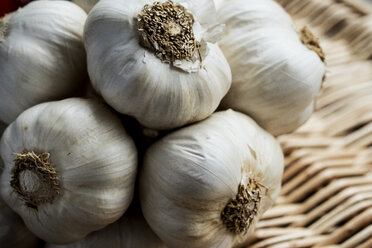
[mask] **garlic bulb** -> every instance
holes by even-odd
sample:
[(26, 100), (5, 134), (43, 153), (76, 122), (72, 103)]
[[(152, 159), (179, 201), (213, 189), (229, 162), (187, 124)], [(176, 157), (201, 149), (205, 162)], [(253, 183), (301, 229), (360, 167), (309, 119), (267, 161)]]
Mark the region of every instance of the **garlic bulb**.
[(146, 220), (157, 235), (170, 247), (231, 247), (239, 244), (245, 240), (253, 230), (258, 219), (268, 208), (272, 206), (280, 190), (282, 173), (284, 165), (282, 152), (278, 143), (271, 135), (262, 129), (250, 118), (240, 113), (229, 110), (215, 113), (209, 118), (203, 121), (172, 133), (151, 146), (145, 155), (144, 162), (140, 178), (140, 200), (143, 213)]
[(37, 248), (39, 240), (27, 229), (22, 220), (22, 219), (9, 208), (1, 198), (0, 200), (0, 243), (2, 248)]
[(47, 244), (45, 248), (100, 248), (104, 247), (109, 248), (165, 248), (164, 244), (155, 234), (150, 228), (141, 214), (125, 214), (120, 220), (112, 224), (101, 230), (92, 233), (82, 240), (68, 245), (59, 245)]
[(231, 73), (228, 64), (219, 48), (215, 43), (221, 31), (221, 25), (217, 25), (215, 9), (212, 0), (187, 0), (154, 2), (146, 0), (110, 1), (99, 1), (89, 14), (84, 33), (88, 64), (88, 71), (94, 87), (112, 107), (119, 112), (133, 116), (144, 126), (155, 129), (170, 129), (203, 119), (213, 113), (228, 90), (231, 83)]
[(73, 0), (74, 4), (75, 3), (83, 9), (88, 13), (99, 0)]
[(231, 67), (232, 73), (232, 87), (222, 102), (222, 108), (232, 108), (247, 114), (257, 121), (259, 125), (275, 135), (291, 132), (306, 121), (314, 110), (314, 103), (325, 75), (324, 55), (317, 40), (306, 27), (299, 34), (295, 31), (290, 16), (275, 2), (271, 0), (230, 0), (222, 3), (218, 10), (218, 20), (226, 25), (223, 37), (219, 44)]
[(18, 115), (26, 109), (41, 102), (63, 98), (72, 94), (87, 79), (86, 64), (86, 56), (82, 38), (84, 25), (87, 15), (83, 10), (71, 2), (63, 1), (34, 1), (17, 11), (0, 19), (0, 121), (8, 124), (16, 119)]
[(1, 192), (4, 199), (9, 206), (22, 217), (26, 225), (32, 232), (45, 241), (58, 244), (70, 243), (84, 238), (88, 233), (102, 228), (120, 218), (130, 204), (133, 195), (137, 164), (137, 153), (133, 142), (125, 131), (119, 118), (107, 108), (104, 104), (94, 100), (74, 98), (60, 101), (39, 104), (25, 111), (6, 129), (1, 140), (1, 154), (4, 164), (4, 170), (1, 177)]

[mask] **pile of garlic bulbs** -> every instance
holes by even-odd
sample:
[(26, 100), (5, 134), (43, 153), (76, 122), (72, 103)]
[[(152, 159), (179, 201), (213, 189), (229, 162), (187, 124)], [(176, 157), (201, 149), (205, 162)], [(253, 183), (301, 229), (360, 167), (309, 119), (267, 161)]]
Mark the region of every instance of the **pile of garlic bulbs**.
[(0, 244), (7, 247), (135, 247), (233, 247), (241, 245), (249, 238), (261, 216), (274, 204), (280, 192), (284, 161), (280, 146), (274, 136), (293, 131), (310, 117), (325, 73), (324, 56), (317, 39), (308, 28), (296, 29), (287, 13), (274, 0), (230, 0), (220, 1), (206, 0), (97, 0), (51, 1), (35, 1), (0, 19), (0, 169), (0, 230)]

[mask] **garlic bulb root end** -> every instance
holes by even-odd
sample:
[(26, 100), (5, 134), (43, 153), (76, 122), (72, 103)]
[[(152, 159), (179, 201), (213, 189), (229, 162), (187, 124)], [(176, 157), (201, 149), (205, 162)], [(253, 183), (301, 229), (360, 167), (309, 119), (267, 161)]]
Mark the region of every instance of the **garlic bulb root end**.
[(309, 49), (313, 51), (318, 55), (322, 62), (325, 62), (325, 55), (321, 47), (320, 46), (318, 38), (305, 26), (300, 30), (300, 38), (302, 43)]
[(257, 216), (260, 204), (261, 197), (264, 193), (263, 190), (265, 187), (257, 182), (255, 179), (250, 178), (248, 181), (247, 186), (240, 184), (238, 188), (238, 192), (235, 199), (230, 200), (226, 205), (221, 213), (221, 218), (223, 223), (230, 232), (237, 234), (246, 233), (255, 217)]
[(55, 197), (60, 194), (60, 184), (54, 167), (50, 164), (50, 153), (36, 153), (32, 151), (30, 152), (25, 151), (20, 154), (16, 154), (16, 158), (14, 161), (14, 167), (11, 173), (12, 177), (10, 183), (11, 187), (19, 194), (27, 207), (38, 210), (36, 209), (40, 204), (47, 203), (52, 203)]
[(194, 18), (192, 14), (187, 11), (181, 4), (175, 4), (171, 0), (164, 2), (155, 2), (151, 5), (146, 4), (137, 16), (139, 36), (141, 45), (155, 52), (156, 56), (164, 62), (169, 63), (173, 62), (176, 60), (193, 60), (193, 59), (200, 46), (199, 42), (196, 41), (193, 31)]
[(6, 36), (7, 36), (8, 30), (9, 29), (8, 26), (8, 22), (12, 14), (12, 13), (5, 15), (4, 17), (0, 18), (0, 44), (4, 41)]

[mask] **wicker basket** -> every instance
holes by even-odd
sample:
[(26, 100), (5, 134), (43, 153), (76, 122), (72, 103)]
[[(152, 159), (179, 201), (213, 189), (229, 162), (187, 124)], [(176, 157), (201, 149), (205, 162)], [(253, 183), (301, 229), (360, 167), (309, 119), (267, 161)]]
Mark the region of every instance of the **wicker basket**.
[(309, 121), (294, 133), (278, 137), (286, 156), (282, 192), (275, 207), (267, 211), (259, 223), (255, 233), (243, 247), (259, 248), (264, 247), (329, 247), (372, 248), (372, 59), (372, 5), (360, 0), (277, 0), (293, 17), (298, 25), (306, 24), (317, 35), (326, 54), (328, 68), (327, 77), (317, 101), (317, 110)]

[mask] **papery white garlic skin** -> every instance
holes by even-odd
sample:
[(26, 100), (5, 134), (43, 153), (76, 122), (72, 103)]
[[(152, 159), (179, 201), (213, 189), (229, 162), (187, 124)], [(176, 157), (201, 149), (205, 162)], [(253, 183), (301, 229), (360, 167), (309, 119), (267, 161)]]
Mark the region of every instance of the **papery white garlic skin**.
[(278, 135), (290, 132), (294, 130), (308, 119), (314, 110), (315, 99), (319, 92), (326, 69), (324, 64), (318, 55), (301, 43), (300, 36), (295, 30), (291, 18), (280, 5), (271, 0), (230, 0), (222, 3), (218, 10), (218, 20), (226, 25), (223, 37), (219, 44), (230, 65), (232, 72), (232, 87), (222, 102), (222, 108), (232, 108), (247, 114), (257, 121), (260, 125), (274, 135)]
[(110, 1), (99, 1), (89, 14), (84, 35), (87, 52), (88, 70), (94, 88), (102, 95), (106, 102), (119, 112), (133, 116), (145, 127), (164, 130), (177, 127), (206, 118), (216, 109), (222, 98), (227, 92), (231, 83), (231, 72), (228, 64), (219, 48), (215, 43), (221, 29), (216, 20), (216, 15), (213, 1), (209, 0), (198, 1), (194, 0), (174, 1), (175, 4), (180, 4), (192, 14), (195, 20), (193, 28), (196, 39), (201, 41), (200, 56), (203, 57), (201, 64), (199, 60), (192, 62), (184, 60), (176, 61), (171, 64), (163, 62), (153, 52), (141, 46), (137, 22), (137, 15), (142, 11), (144, 4), (152, 4), (153, 1), (145, 0), (131, 0), (125, 1), (114, 0)]
[(88, 13), (99, 0), (73, 0), (74, 4), (75, 3), (83, 9)]
[[(277, 141), (268, 133), (262, 129), (250, 118), (240, 113), (229, 110), (215, 113), (210, 117), (203, 121), (174, 132), (152, 145), (146, 153), (140, 177), (140, 197), (141, 207), (145, 218), (156, 234), (170, 247), (231, 247), (245, 241), (254, 228), (256, 221), (274, 202), (279, 193), (284, 164), (282, 151)], [(235, 234), (227, 229), (221, 218), (221, 214), (228, 202), (236, 197), (240, 183), (245, 186), (251, 178), (261, 185), (262, 189), (258, 212), (245, 233)]]
[[(132, 200), (137, 166), (137, 152), (133, 142), (124, 129), (120, 120), (113, 112), (102, 103), (92, 99), (90, 100), (75, 98), (40, 104), (25, 111), (6, 129), (1, 140), (1, 154), (4, 164), (4, 170), (1, 177), (1, 193), (4, 199), (11, 208), (20, 215), (29, 229), (39, 237), (48, 242), (59, 244), (71, 243), (81, 239), (91, 232), (102, 228), (119, 219), (126, 210)], [(19, 176), (14, 176), (16, 167), (14, 160), (20, 154), (25, 152), (50, 153), (49, 160), (58, 180), (51, 181), (59, 186), (56, 190), (52, 188), (50, 192), (41, 190), (44, 185), (36, 173), (29, 169), (23, 169)], [(19, 180), (23, 192), (30, 193), (36, 192), (36, 197), (50, 196), (52, 200), (41, 198), (44, 202), (30, 205), (15, 189), (11, 184), (13, 176)]]
[(214, 3), (217, 10), (219, 10), (220, 6), (221, 6), (227, 1), (229, 0), (214, 0)]
[(8, 124), (16, 119), (19, 114), (28, 108), (42, 102), (64, 98), (73, 94), (87, 78), (86, 61), (86, 55), (82, 39), (84, 26), (87, 15), (79, 6), (67, 1), (34, 1), (7, 16), (0, 21), (0, 121)]
[(92, 233), (82, 240), (68, 245), (59, 245), (47, 244), (45, 248), (100, 248), (104, 247), (111, 248), (165, 248), (164, 244), (149, 227), (142, 215), (131, 213), (125, 215), (115, 223), (111, 224), (105, 228)]

